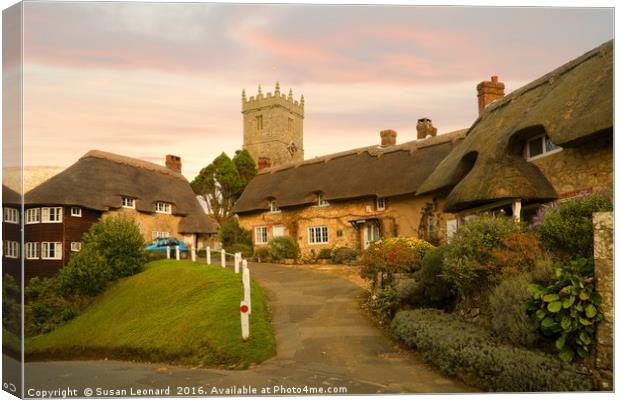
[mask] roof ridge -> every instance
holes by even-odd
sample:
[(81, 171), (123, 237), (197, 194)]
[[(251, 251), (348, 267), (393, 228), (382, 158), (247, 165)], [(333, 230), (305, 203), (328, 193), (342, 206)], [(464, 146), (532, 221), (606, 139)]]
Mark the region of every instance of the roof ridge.
[(140, 159), (126, 156), (118, 154), (95, 149), (93, 149), (84, 154), (79, 160), (90, 158), (96, 158), (103, 159), (117, 163), (126, 165), (151, 171), (166, 174), (181, 179), (186, 180), (182, 174), (174, 171), (164, 166), (155, 163)]

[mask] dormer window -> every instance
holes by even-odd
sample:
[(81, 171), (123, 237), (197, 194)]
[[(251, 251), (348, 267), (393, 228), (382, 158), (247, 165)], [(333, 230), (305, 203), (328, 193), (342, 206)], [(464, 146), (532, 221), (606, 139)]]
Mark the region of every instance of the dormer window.
[(318, 197), (318, 206), (321, 207), (329, 206), (330, 204), (326, 199), (325, 201), (323, 194), (319, 194)]
[(135, 209), (135, 199), (130, 197), (124, 197), (126, 196), (122, 197), (122, 207), (124, 208), (128, 208)]
[(156, 202), (155, 205), (155, 212), (159, 213), (170, 214), (172, 213), (172, 206), (170, 203), (162, 202)]
[(562, 148), (554, 144), (548, 136), (549, 135), (539, 135), (534, 137), (527, 140), (525, 147), (525, 156), (527, 160), (531, 160), (535, 159), (551, 154), (558, 152), (562, 150)]
[(270, 203), (270, 212), (273, 213), (278, 213), (282, 211), (278, 208), (276, 200), (271, 200)]
[(79, 207), (71, 207), (71, 216), (74, 217), (82, 217), (82, 209)]
[(376, 201), (376, 210), (379, 211), (384, 211), (386, 208), (386, 202), (385, 198), (377, 198)]

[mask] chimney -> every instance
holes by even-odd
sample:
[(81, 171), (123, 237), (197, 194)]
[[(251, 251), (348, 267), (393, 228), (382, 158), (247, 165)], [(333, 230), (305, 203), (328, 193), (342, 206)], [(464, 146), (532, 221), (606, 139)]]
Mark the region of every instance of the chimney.
[(504, 83), (498, 81), (498, 76), (492, 76), (490, 81), (482, 81), (477, 85), (478, 101), (479, 114), (481, 114), (484, 108), (494, 101), (503, 97), (504, 97), (504, 91), (505, 87)]
[(417, 132), (417, 139), (419, 140), (424, 139), (429, 136), (436, 136), (437, 132), (437, 128), (433, 127), (431, 119), (427, 118), (420, 118), (417, 122), (416, 128)]
[(263, 169), (270, 168), (271, 166), (271, 159), (267, 157), (259, 157), (258, 159), (258, 163), (257, 168), (259, 171)]
[(388, 146), (395, 145), (396, 143), (397, 132), (395, 130), (389, 129), (387, 130), (383, 130), (380, 132), (381, 142), (381, 146)]
[(182, 169), (182, 166), (181, 157), (173, 155), (166, 155), (165, 163), (166, 167), (176, 172), (181, 173)]

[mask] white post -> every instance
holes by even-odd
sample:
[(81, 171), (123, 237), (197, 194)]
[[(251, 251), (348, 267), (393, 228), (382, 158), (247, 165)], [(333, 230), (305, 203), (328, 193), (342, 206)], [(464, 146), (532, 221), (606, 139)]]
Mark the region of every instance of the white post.
[(221, 251), (221, 264), (222, 268), (224, 268), (226, 267), (225, 250), (223, 248), (219, 251)]
[(248, 314), (251, 314), (252, 310), (251, 301), (251, 290), (250, 271), (247, 264), (247, 260), (242, 260), (242, 279), (244, 290), (244, 300), (248, 306)]
[(209, 246), (207, 246), (206, 249), (206, 260), (207, 264), (211, 264), (211, 250)]
[(171, 257), (171, 255), (170, 246), (166, 246), (166, 249), (167, 259), (170, 259)]
[(241, 261), (242, 261), (242, 256), (240, 252), (238, 252), (234, 254), (234, 267), (235, 273), (239, 273)]
[(180, 259), (180, 248), (177, 244), (175, 253), (176, 257), (176, 260), (179, 261)]
[(518, 223), (520, 222), (521, 218), (521, 200), (515, 200), (515, 201), (512, 206), (513, 216), (514, 221)]
[(249, 309), (248, 305), (243, 301), (241, 301), (240, 306), (241, 328), (242, 334), (242, 338), (244, 341), (248, 339), (250, 334), (249, 317), (249, 312), (248, 314)]
[(196, 249), (193, 245), (191, 249), (191, 254), (192, 262), (196, 262)]

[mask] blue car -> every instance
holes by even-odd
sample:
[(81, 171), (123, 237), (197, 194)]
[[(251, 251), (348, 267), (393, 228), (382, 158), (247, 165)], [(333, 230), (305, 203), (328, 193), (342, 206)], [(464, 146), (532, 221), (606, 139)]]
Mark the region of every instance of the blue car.
[(166, 249), (169, 245), (171, 248), (171, 250), (175, 250), (176, 246), (179, 246), (180, 251), (188, 251), (187, 247), (184, 242), (178, 239), (171, 237), (165, 238), (158, 238), (145, 247), (145, 250), (150, 251), (166, 251)]

